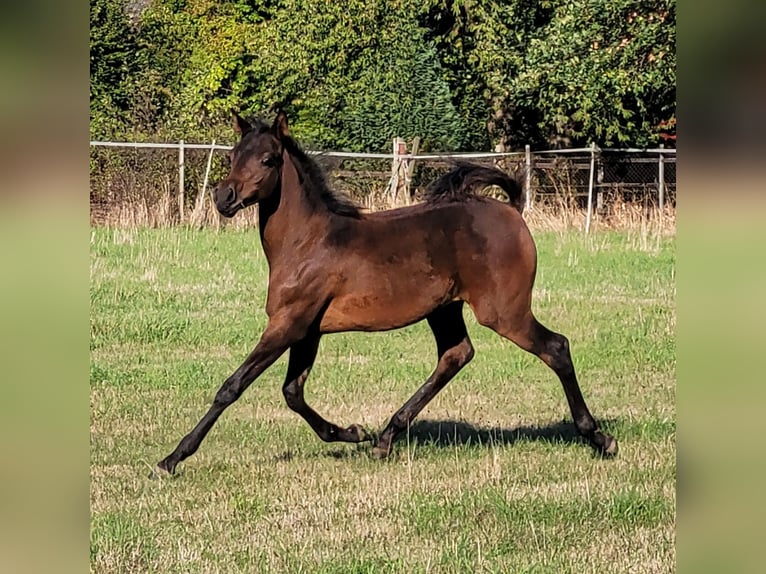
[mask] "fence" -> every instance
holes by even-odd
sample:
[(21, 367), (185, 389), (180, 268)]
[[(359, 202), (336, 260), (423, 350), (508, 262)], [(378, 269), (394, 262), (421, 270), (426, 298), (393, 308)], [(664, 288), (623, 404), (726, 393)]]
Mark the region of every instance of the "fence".
[[(585, 214), (584, 229), (589, 232), (594, 215), (602, 213), (617, 200), (658, 208), (661, 215), (667, 206), (675, 204), (676, 182), (676, 150), (672, 148), (640, 149), (600, 149), (594, 145), (589, 148), (532, 151), (528, 145), (523, 152), (486, 153), (418, 153), (418, 139), (409, 145), (399, 138), (395, 138), (392, 153), (311, 152), (324, 168), (333, 185), (372, 210), (418, 201), (420, 190), (456, 161), (468, 161), (498, 167), (516, 176), (523, 184), (527, 209), (555, 205), (582, 210)], [(204, 207), (211, 183), (220, 180), (227, 170), (223, 160), (231, 146), (215, 144), (161, 143), (136, 143), (91, 141), (90, 183), (91, 221), (97, 223), (108, 221), (110, 209), (141, 201), (147, 210), (153, 206), (177, 223), (193, 221)]]

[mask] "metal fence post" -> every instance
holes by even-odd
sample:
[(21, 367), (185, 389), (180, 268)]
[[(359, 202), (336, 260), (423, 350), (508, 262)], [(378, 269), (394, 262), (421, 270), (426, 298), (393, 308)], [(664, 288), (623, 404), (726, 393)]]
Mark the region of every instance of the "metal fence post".
[(179, 170), (178, 199), (179, 223), (183, 223), (184, 217), (184, 141), (183, 139), (179, 141), (179, 150), (178, 154)]
[(531, 205), (531, 176), (532, 172), (531, 159), (531, 148), (529, 144), (525, 144), (525, 184), (526, 204), (525, 209), (530, 209)]
[(659, 144), (660, 151), (659, 155), (658, 178), (658, 187), (659, 203), (660, 217), (662, 220), (664, 213), (664, 156), (662, 151), (664, 148), (664, 144)]
[(588, 234), (590, 229), (592, 214), (593, 193), (594, 187), (595, 165), (595, 160), (597, 147), (595, 143), (592, 143), (591, 148), (590, 172), (588, 194), (585, 233)]

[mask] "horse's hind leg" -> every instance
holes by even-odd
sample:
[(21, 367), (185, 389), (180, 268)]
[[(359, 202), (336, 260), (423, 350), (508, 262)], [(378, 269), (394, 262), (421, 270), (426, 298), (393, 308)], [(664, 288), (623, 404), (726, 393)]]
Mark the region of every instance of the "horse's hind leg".
[(436, 310), (426, 318), (437, 341), (438, 361), (436, 369), (421, 387), (394, 415), (373, 448), (373, 457), (384, 458), (391, 453), (393, 441), (397, 435), (407, 428), (410, 423), (428, 403), (473, 357), (474, 350), (469, 338), (462, 315), (463, 302), (455, 302)]
[(294, 411), (304, 418), (319, 437), (326, 442), (340, 441), (356, 443), (372, 439), (361, 426), (355, 424), (346, 428), (342, 428), (324, 419), (305, 402), (304, 395), (304, 384), (309, 374), (317, 353), (320, 338), (319, 334), (313, 334), (291, 346), (287, 375), (282, 389), (287, 405)]
[(579, 387), (570, 353), (569, 342), (565, 336), (551, 331), (537, 321), (530, 310), (519, 323), (511, 326), (486, 324), (491, 328), (523, 349), (537, 356), (555, 372), (561, 381), (575, 425), (579, 433), (590, 441), (591, 445), (602, 454), (613, 455), (618, 451), (617, 441), (610, 435), (602, 432), (588, 409)]

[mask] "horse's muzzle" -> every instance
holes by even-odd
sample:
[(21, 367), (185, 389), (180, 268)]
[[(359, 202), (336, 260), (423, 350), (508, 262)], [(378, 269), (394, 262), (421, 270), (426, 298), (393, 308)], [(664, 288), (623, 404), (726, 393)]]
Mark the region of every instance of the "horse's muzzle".
[(220, 214), (228, 218), (233, 217), (240, 209), (244, 207), (243, 203), (237, 200), (237, 193), (233, 186), (217, 188), (214, 194), (215, 200), (215, 205)]

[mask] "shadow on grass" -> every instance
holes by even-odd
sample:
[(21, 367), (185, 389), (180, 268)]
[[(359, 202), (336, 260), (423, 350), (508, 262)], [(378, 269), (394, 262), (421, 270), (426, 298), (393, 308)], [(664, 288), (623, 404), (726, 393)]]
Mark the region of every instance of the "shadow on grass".
[[(520, 442), (539, 442), (553, 444), (582, 444), (584, 448), (592, 450), (594, 456), (600, 456), (577, 431), (573, 423), (565, 421), (542, 426), (523, 426), (512, 428), (477, 426), (464, 421), (446, 420), (425, 420), (415, 420), (408, 432), (404, 432), (395, 440), (395, 450), (399, 449), (407, 442), (427, 447), (452, 448), (457, 446), (486, 447), (510, 446)], [(371, 442), (355, 445), (351, 448), (347, 445), (321, 451), (317, 456), (340, 459), (356, 458), (369, 456), (371, 449)], [(624, 425), (616, 419), (599, 420), (600, 427), (606, 432), (613, 433), (624, 429)], [(291, 453), (278, 458), (285, 460), (292, 458)], [(618, 434), (615, 438), (620, 441), (623, 437)]]
[(450, 447), (461, 445), (486, 446), (512, 445), (519, 442), (541, 441), (539, 442), (572, 444), (585, 442), (571, 422), (562, 422), (541, 426), (523, 426), (515, 428), (491, 427), (480, 427), (464, 421), (446, 420), (416, 420), (407, 433), (405, 432), (397, 439), (398, 444), (406, 441), (409, 433), (409, 441), (429, 446)]

